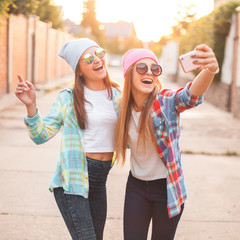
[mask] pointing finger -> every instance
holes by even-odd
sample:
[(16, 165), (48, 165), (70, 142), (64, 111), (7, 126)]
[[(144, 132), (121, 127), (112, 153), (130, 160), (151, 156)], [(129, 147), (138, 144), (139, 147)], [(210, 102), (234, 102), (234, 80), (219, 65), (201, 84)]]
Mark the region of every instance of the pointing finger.
[(19, 82), (24, 82), (24, 81), (21, 75), (19, 74), (17, 74), (17, 75)]

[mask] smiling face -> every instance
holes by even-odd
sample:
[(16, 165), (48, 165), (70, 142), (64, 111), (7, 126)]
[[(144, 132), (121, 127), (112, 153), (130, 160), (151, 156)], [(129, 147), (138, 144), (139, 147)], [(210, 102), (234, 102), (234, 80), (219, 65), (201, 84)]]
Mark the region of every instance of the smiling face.
[[(97, 51), (98, 47), (90, 47), (83, 53), (79, 61), (80, 67), (80, 73), (84, 78), (86, 86), (96, 84), (103, 84), (103, 80), (106, 78), (107, 74), (106, 68), (105, 65), (105, 59), (104, 57), (100, 58), (97, 56), (96, 55), (96, 49)], [(89, 64), (84, 61), (84, 56), (87, 54), (91, 54), (94, 58), (93, 62)]]
[[(132, 94), (135, 95), (140, 95), (140, 94), (146, 97), (147, 96), (151, 93), (156, 85), (156, 83), (158, 79), (158, 77), (153, 75), (150, 69), (153, 64), (157, 64), (156, 63), (154, 60), (147, 58), (146, 59), (142, 59), (135, 63), (133, 67), (132, 82)], [(136, 65), (140, 63), (145, 63), (148, 67), (148, 71), (143, 75), (139, 74), (136, 69)]]

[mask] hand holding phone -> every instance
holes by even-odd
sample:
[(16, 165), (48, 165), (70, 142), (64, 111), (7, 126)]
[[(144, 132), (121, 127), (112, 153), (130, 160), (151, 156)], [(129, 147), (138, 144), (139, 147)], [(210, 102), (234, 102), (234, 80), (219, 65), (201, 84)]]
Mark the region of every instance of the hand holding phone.
[(194, 50), (192, 51), (187, 53), (180, 56), (179, 59), (180, 62), (184, 72), (186, 73), (194, 70), (201, 66), (202, 65), (196, 64), (193, 63), (194, 59), (191, 57), (194, 55), (199, 51)]

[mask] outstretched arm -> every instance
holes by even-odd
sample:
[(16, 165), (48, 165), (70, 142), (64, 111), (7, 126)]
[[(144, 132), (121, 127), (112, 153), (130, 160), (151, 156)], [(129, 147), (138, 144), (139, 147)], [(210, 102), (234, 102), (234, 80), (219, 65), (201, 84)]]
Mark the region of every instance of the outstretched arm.
[(204, 44), (203, 44), (196, 46), (195, 50), (197, 50), (196, 56), (193, 56), (193, 60), (195, 64), (199, 64), (201, 65), (198, 69), (198, 70), (202, 70), (196, 77), (193, 81), (191, 86), (189, 90), (194, 96), (202, 96), (209, 87), (210, 86), (215, 75), (218, 71), (219, 67), (217, 60), (214, 53), (211, 48)]

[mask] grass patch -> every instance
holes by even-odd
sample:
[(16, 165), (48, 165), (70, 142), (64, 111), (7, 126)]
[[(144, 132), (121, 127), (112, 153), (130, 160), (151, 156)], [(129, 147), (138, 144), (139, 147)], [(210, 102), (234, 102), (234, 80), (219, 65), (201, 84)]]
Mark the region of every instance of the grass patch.
[(227, 151), (223, 153), (217, 153), (201, 152), (195, 152), (191, 150), (186, 150), (181, 152), (183, 153), (181, 154), (194, 154), (205, 155), (220, 156), (240, 156), (240, 154), (236, 153), (238, 152), (232, 151)]
[(230, 151), (226, 151), (225, 154), (227, 156), (238, 156), (238, 153), (236, 152)]

